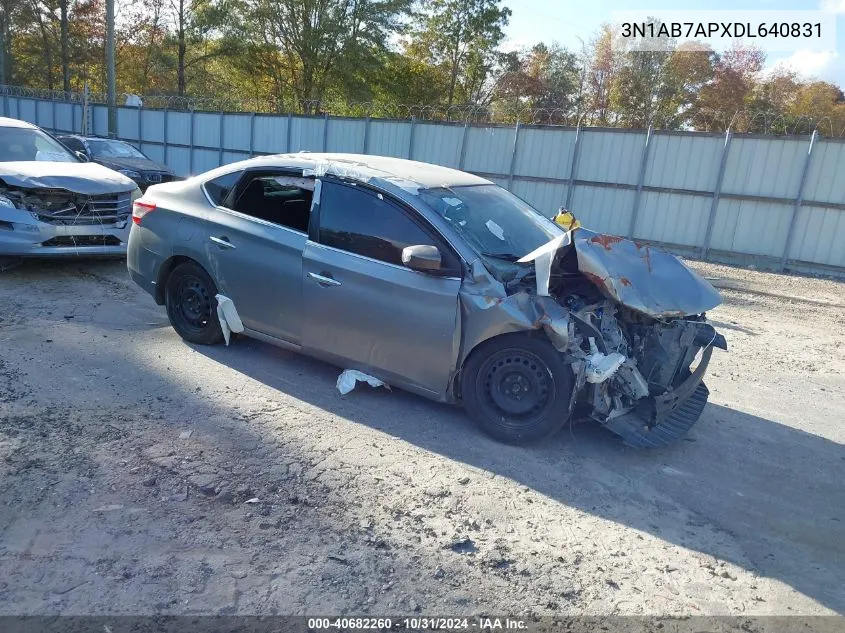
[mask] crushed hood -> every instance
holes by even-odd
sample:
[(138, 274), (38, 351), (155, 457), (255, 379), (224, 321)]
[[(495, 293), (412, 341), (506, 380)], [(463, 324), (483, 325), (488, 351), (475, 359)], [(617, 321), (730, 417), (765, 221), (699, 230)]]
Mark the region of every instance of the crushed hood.
[(622, 238), (594, 232), (580, 227), (573, 234), (579, 270), (612, 299), (634, 310), (652, 317), (677, 317), (701, 314), (719, 305), (722, 301), (721, 297), (712, 285), (685, 265), (675, 256), (647, 245)]
[(0, 180), (11, 186), (26, 188), (64, 189), (76, 193), (86, 195), (97, 195), (130, 191), (136, 188), (134, 181), (111, 169), (95, 163), (56, 162), (50, 161), (21, 161), (17, 162), (0, 162)]

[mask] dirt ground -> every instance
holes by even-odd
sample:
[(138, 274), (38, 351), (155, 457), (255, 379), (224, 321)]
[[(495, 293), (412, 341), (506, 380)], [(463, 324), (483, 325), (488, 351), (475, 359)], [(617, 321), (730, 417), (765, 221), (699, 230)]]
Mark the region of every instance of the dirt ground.
[(541, 446), (515, 448), (497, 444), (475, 429), (462, 411), (404, 393), (360, 387), (344, 398), (334, 388), (339, 369), (251, 340), (208, 348), (186, 345), (169, 326), (164, 311), (129, 281), (122, 262), (29, 263), (0, 275), (0, 614), (148, 614), (155, 613), (364, 614), (819, 614), (845, 610), (845, 283), (693, 264), (724, 291), (725, 303), (709, 315), (727, 338), (731, 352), (715, 351), (710, 374), (711, 403), (689, 437), (671, 448), (650, 452), (625, 448), (614, 436), (592, 425), (575, 426)]

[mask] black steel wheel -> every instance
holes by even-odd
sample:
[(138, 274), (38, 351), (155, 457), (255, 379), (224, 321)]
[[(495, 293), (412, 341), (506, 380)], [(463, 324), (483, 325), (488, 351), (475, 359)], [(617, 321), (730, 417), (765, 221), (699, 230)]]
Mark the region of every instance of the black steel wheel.
[(165, 290), (165, 301), (168, 316), (173, 327), (184, 340), (199, 344), (216, 344), (224, 338), (216, 312), (216, 298), (217, 290), (213, 281), (203, 268), (193, 262), (186, 262), (176, 267), (167, 278)]
[(483, 344), (473, 352), (465, 365), (461, 380), (463, 399), (469, 413), (486, 432), (498, 440), (510, 443), (535, 441), (553, 434), (565, 424), (569, 416), (569, 407), (573, 386), (571, 367), (563, 361), (562, 355), (543, 338), (521, 334), (512, 334), (496, 338)]

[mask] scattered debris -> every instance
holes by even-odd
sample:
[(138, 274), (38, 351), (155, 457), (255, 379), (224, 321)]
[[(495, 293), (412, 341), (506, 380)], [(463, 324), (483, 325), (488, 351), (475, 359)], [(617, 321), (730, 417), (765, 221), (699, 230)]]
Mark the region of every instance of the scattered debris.
[(365, 382), (375, 388), (383, 386), (389, 390), (389, 386), (382, 381), (374, 377), (357, 370), (344, 370), (338, 378), (336, 386), (338, 390), (342, 395), (346, 395), (354, 389), (357, 381)]
[(244, 331), (244, 327), (233, 303), (231, 299), (218, 293), (215, 298), (218, 300), (217, 312), (226, 345), (229, 346), (231, 333), (239, 333)]
[(478, 549), (473, 540), (468, 537), (454, 542), (449, 547), (453, 552), (461, 554), (468, 554), (477, 552)]

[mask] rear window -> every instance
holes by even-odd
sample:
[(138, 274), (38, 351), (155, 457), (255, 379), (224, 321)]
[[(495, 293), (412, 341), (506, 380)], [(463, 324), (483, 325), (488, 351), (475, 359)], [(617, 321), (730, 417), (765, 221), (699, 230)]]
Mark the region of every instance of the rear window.
[(238, 171), (227, 174), (206, 182), (204, 185), (205, 191), (214, 204), (221, 205), (223, 201), (240, 178), (242, 172)]

